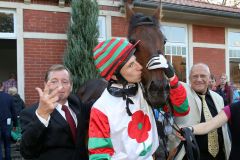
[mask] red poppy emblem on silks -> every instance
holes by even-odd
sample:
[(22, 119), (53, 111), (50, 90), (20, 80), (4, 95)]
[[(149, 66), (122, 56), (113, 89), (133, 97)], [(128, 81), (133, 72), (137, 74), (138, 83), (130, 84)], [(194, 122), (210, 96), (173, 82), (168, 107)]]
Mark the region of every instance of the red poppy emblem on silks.
[(144, 115), (144, 113), (140, 110), (132, 114), (132, 121), (129, 122), (128, 127), (128, 134), (132, 139), (136, 139), (137, 142), (140, 143), (145, 141), (148, 137), (148, 132), (151, 128), (150, 120), (149, 119), (148, 115)]

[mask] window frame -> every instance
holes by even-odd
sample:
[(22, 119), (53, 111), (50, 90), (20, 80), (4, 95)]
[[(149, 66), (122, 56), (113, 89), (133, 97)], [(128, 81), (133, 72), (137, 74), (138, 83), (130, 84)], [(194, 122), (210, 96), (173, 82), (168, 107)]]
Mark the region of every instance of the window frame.
[[(238, 53), (238, 56), (230, 56), (230, 50), (236, 50), (240, 52), (240, 46), (230, 46), (230, 33), (238, 33), (238, 34), (240, 33), (240, 29), (232, 29), (228, 28), (227, 31), (227, 38), (226, 42), (227, 46), (226, 50), (227, 54), (227, 62), (226, 62), (228, 67), (229, 75), (229, 80), (232, 81), (239, 91), (240, 89), (240, 83), (238, 79), (237, 80), (236, 82), (236, 75), (238, 78), (240, 71), (239, 72), (240, 68), (240, 53)], [(235, 67), (233, 68), (230, 67)], [(235, 66), (234, 64), (235, 62)]]
[[(177, 27), (184, 28), (185, 34), (185, 35), (184, 39), (185, 43), (172, 42), (166, 41), (165, 48), (166, 50), (167, 46), (173, 47), (171, 46), (184, 47), (185, 47), (186, 50), (184, 51), (187, 53), (183, 54), (182, 53), (180, 54), (165, 54), (169, 56), (170, 56), (170, 62), (173, 63), (173, 56), (183, 56), (181, 57), (185, 58), (185, 73), (186, 77), (185, 78), (187, 83), (188, 81), (188, 76), (189, 72), (188, 74), (189, 57), (189, 46), (188, 46), (189, 44), (188, 35), (189, 37), (188, 32), (188, 26), (187, 24), (177, 23), (172, 23), (164, 22), (162, 23), (160, 28), (164, 26), (175, 27)], [(165, 33), (163, 32), (165, 31), (161, 30), (163, 34)], [(183, 51), (181, 48), (181, 52)]]
[(14, 28), (13, 33), (8, 33), (0, 32), (0, 38), (9, 39), (16, 39), (17, 36), (16, 35), (17, 25), (16, 20), (17, 22), (16, 17), (16, 11), (14, 10), (4, 9), (0, 9), (0, 12), (3, 13), (12, 13), (13, 15), (13, 26), (14, 24), (13, 28), (13, 30)]
[[(229, 60), (230, 62), (230, 58), (235, 58), (239, 58), (240, 60), (240, 54), (239, 52), (239, 56), (233, 56), (231, 57), (230, 54), (230, 50), (236, 50), (240, 52), (240, 45), (236, 47), (237, 46), (230, 46), (229, 43), (230, 45), (230, 40), (229, 33), (238, 33), (240, 36), (240, 30), (228, 30), (228, 46)], [(239, 41), (240, 43), (240, 40)]]
[(100, 15), (98, 18), (98, 22), (99, 34), (98, 41), (101, 42), (105, 40), (106, 40), (107, 35), (106, 32), (106, 16), (104, 16)]

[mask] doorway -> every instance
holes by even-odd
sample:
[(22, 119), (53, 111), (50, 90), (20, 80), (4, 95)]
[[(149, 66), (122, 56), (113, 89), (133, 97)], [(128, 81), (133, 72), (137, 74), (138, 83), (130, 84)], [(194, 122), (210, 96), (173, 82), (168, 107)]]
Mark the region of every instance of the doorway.
[(4, 81), (8, 79), (10, 73), (15, 73), (17, 76), (17, 50), (16, 39), (0, 39), (0, 81)]

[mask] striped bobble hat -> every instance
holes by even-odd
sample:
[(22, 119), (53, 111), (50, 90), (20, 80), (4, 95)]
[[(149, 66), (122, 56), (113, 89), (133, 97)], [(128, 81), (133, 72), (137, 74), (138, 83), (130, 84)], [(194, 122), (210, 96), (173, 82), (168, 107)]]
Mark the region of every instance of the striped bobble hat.
[(107, 80), (108, 81), (109, 81), (116, 70), (120, 70), (119, 69), (120, 64), (122, 68), (122, 63), (133, 54), (132, 52), (135, 47), (139, 42), (139, 41), (133, 45), (127, 39), (119, 38), (112, 38), (98, 44), (94, 49), (93, 52), (94, 50), (93, 56), (95, 65), (101, 76)]

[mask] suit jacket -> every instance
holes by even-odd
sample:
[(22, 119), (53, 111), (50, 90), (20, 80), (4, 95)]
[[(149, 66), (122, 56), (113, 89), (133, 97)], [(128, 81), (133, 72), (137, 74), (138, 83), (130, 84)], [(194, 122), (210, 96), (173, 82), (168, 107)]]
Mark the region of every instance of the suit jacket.
[(7, 119), (10, 118), (12, 119), (14, 127), (15, 126), (16, 126), (17, 117), (16, 114), (14, 107), (13, 99), (12, 96), (11, 96), (3, 91), (0, 91), (0, 124), (5, 124), (7, 123)]
[(36, 115), (35, 112), (39, 104), (36, 104), (23, 110), (20, 115), (20, 121), (22, 129), (22, 140), (20, 146), (20, 150), (23, 157), (27, 159), (49, 160), (53, 159), (62, 160), (88, 160), (88, 154), (86, 144), (85, 142), (88, 128), (87, 119), (90, 113), (89, 112), (90, 105), (83, 105), (77, 96), (71, 95), (68, 99), (69, 106), (75, 113), (78, 121), (77, 132), (77, 140), (75, 145), (73, 140), (70, 128), (67, 122), (56, 109), (52, 112), (48, 127), (45, 127), (40, 121)]
[[(183, 84), (187, 92), (187, 94), (190, 110), (189, 114), (185, 116), (181, 117), (176, 117), (175, 119), (176, 123), (180, 126), (185, 126), (183, 127), (190, 126), (200, 123), (201, 118), (202, 106), (201, 100), (193, 89), (188, 85), (184, 83)], [(228, 132), (227, 124), (225, 124), (222, 128), (223, 137), (225, 150), (226, 152), (226, 159), (228, 159), (230, 153), (231, 147), (231, 142), (229, 137)], [(222, 97), (218, 94), (217, 93), (210, 90), (209, 91), (211, 96), (218, 112), (220, 112), (223, 108), (224, 107), (224, 103)], [(185, 150), (184, 148), (183, 150), (184, 146), (181, 151), (179, 153), (175, 160), (182, 160), (182, 159), (185, 154)], [(180, 140), (175, 140), (175, 142), (178, 141)]]

